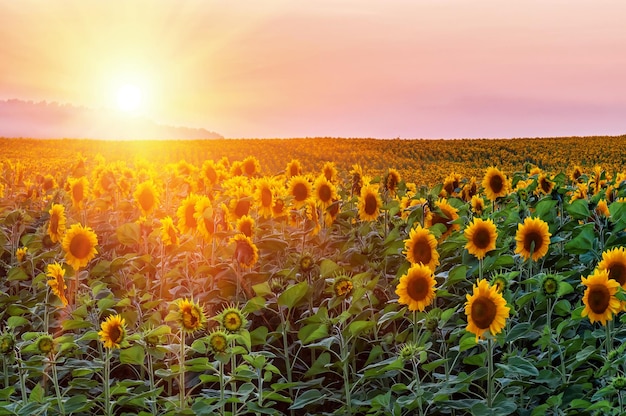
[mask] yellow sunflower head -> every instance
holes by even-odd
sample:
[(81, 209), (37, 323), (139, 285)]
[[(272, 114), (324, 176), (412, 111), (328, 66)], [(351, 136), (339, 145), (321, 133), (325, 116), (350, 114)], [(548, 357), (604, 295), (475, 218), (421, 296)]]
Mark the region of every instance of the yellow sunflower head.
[(354, 285), (351, 278), (345, 274), (341, 274), (335, 278), (333, 286), (333, 291), (337, 297), (345, 297), (350, 295), (354, 289)]
[(239, 264), (246, 267), (250, 267), (254, 266), (257, 262), (259, 258), (258, 249), (251, 239), (251, 238), (241, 233), (239, 233), (230, 239), (230, 244), (235, 244), (234, 257)]
[(119, 314), (108, 316), (105, 321), (101, 323), (101, 331), (98, 332), (101, 342), (103, 342), (105, 348), (114, 349), (122, 346), (126, 338), (127, 333), (124, 319)]
[(458, 195), (460, 189), (461, 183), (461, 175), (456, 173), (452, 172), (445, 178), (443, 184), (443, 188), (448, 196), (454, 196)]
[(178, 219), (178, 227), (179, 231), (183, 234), (189, 233), (193, 233), (197, 228), (197, 223), (195, 215), (195, 206), (199, 199), (199, 195), (193, 194), (189, 194), (181, 203), (177, 210), (176, 214)]
[(398, 185), (401, 179), (400, 173), (396, 169), (390, 168), (386, 176), (384, 183), (384, 188), (387, 193), (392, 196), (396, 194), (398, 189)]
[(570, 173), (570, 179), (575, 183), (579, 182), (583, 173), (582, 168), (579, 166), (577, 165), (576, 164)]
[(252, 192), (250, 187), (246, 183), (246, 185), (239, 187), (235, 190), (231, 192), (232, 196), (229, 203), (229, 211), (230, 219), (234, 222), (245, 215), (249, 215), (252, 207)]
[(487, 197), (491, 201), (495, 201), (497, 198), (502, 197), (507, 195), (509, 190), (508, 180), (504, 174), (498, 169), (494, 167), (489, 167), (486, 173), (482, 183), (483, 188)]
[(260, 165), (259, 161), (256, 157), (252, 156), (248, 156), (243, 160), (242, 165), (242, 170), (244, 175), (248, 177), (254, 177), (260, 174)]
[(290, 179), (288, 187), (289, 189), (289, 193), (293, 198), (292, 202), (295, 209), (298, 209), (305, 205), (306, 201), (312, 196), (312, 186), (305, 176), (298, 175), (300, 176), (295, 176)]
[(210, 348), (214, 354), (222, 354), (226, 352), (228, 348), (229, 336), (224, 330), (219, 329), (211, 332), (208, 338), (208, 344)]
[(596, 213), (601, 216), (606, 218), (610, 218), (610, 213), (607, 202), (605, 199), (600, 199), (602, 200), (599, 200), (597, 205), (595, 209)]
[(411, 266), (406, 274), (402, 275), (396, 288), (395, 293), (399, 296), (398, 303), (407, 305), (409, 310), (423, 312), (427, 306), (431, 305), (435, 297), (435, 290), (436, 280), (434, 279), (433, 272), (428, 266), (419, 263)]
[(540, 194), (546, 195), (551, 194), (553, 189), (554, 189), (555, 183), (551, 181), (547, 174), (543, 173), (542, 173), (538, 175), (537, 184), (537, 192)]
[(462, 198), (465, 202), (470, 202), (473, 198), (475, 196), (478, 194), (478, 184), (476, 183), (476, 179), (475, 177), (471, 177), (468, 183), (467, 183), (463, 186), (461, 194)]
[(70, 178), (68, 181), (69, 187), (69, 191), (71, 198), (73, 207), (78, 210), (84, 208), (84, 202), (86, 199), (88, 191), (88, 182), (86, 177), (82, 176), (78, 178)]
[(380, 214), (380, 210), (382, 206), (382, 202), (377, 185), (369, 184), (361, 188), (360, 197), (358, 201), (358, 206), (359, 218), (363, 221), (376, 221)]
[(515, 239), (517, 243), (515, 252), (521, 255), (526, 260), (532, 257), (532, 261), (536, 261), (543, 257), (547, 254), (550, 242), (551, 233), (549, 231), (548, 224), (544, 221), (538, 218), (526, 217), (523, 223), (519, 224)]
[(584, 293), (583, 302), (585, 306), (581, 314), (582, 317), (588, 316), (592, 324), (598, 320), (602, 325), (606, 325), (607, 321), (613, 320), (613, 315), (617, 314), (622, 308), (619, 299), (615, 296), (618, 291), (620, 284), (617, 280), (609, 279), (609, 271), (596, 269), (593, 274), (585, 278), (581, 276), (581, 283), (587, 287)]
[(405, 245), (405, 249), (402, 253), (406, 255), (408, 261), (412, 264), (422, 264), (428, 267), (433, 271), (439, 264), (439, 254), (437, 251), (437, 241), (433, 234), (427, 229), (418, 225), (410, 231), (408, 239), (404, 240)]
[(497, 232), (497, 228), (491, 219), (484, 220), (480, 218), (474, 218), (465, 230), (464, 234), (468, 241), (465, 247), (469, 253), (480, 259), (484, 259), (486, 253), (495, 249), (496, 248)]
[(198, 198), (194, 207), (195, 212), (194, 214), (194, 218), (196, 222), (196, 227), (200, 235), (206, 240), (210, 240), (214, 232), (214, 211), (212, 202), (209, 197), (203, 195)]
[(271, 178), (265, 177), (257, 180), (255, 184), (255, 191), (254, 195), (257, 211), (262, 218), (270, 218), (272, 215), (272, 207), (274, 203), (275, 188), (276, 186), (274, 182)]
[(19, 263), (23, 262), (25, 259), (27, 254), (28, 248), (29, 247), (19, 247), (16, 251), (16, 258)]
[(485, 207), (484, 199), (481, 197), (477, 195), (473, 195), (471, 198), (471, 202), (470, 202), (472, 210), (476, 215), (482, 215), (483, 211)]
[(458, 209), (448, 203), (447, 199), (442, 198), (435, 202), (435, 210), (429, 212), (425, 212), (425, 224), (427, 228), (439, 223), (445, 225), (446, 230), (440, 238), (442, 240), (448, 237), (454, 231), (460, 229), (460, 225), (453, 222), (459, 218)]
[(323, 211), (327, 208), (338, 198), (337, 191), (335, 185), (331, 182), (324, 176), (320, 175), (316, 180), (314, 184), (314, 195), (318, 205)]
[(47, 232), (52, 242), (56, 243), (62, 240), (64, 234), (66, 229), (66, 222), (65, 207), (61, 204), (53, 204), (49, 211), (50, 217), (48, 225)]
[(237, 231), (243, 234), (248, 237), (252, 238), (254, 232), (255, 226), (255, 222), (253, 218), (247, 215), (245, 215), (238, 219), (235, 227)]
[(159, 195), (156, 186), (152, 180), (148, 180), (139, 184), (133, 194), (133, 196), (143, 216), (149, 215), (159, 204)]
[(607, 271), (610, 279), (617, 281), (625, 290), (626, 288), (626, 249), (623, 247), (617, 247), (602, 253), (602, 259), (596, 268)]
[(183, 298), (185, 299), (178, 299), (175, 303), (177, 308), (175, 318), (181, 329), (183, 331), (187, 333), (193, 333), (203, 328), (206, 323), (206, 317), (202, 307), (192, 299)]
[(215, 318), (220, 324), (221, 328), (222, 328), (229, 333), (236, 333), (246, 326), (248, 322), (245, 315), (239, 308), (232, 306), (226, 308)]
[(302, 167), (300, 161), (297, 159), (292, 159), (287, 165), (285, 171), (285, 175), (287, 178), (291, 178), (302, 174)]
[(64, 277), (65, 271), (59, 263), (55, 262), (48, 265), (47, 270), (46, 276), (50, 278), (47, 282), (53, 293), (55, 295), (60, 299), (64, 306), (68, 306), (68, 301), (65, 295), (65, 291), (67, 288)]
[(484, 332), (488, 330), (494, 336), (501, 332), (505, 326), (509, 313), (510, 308), (506, 306), (506, 302), (501, 293), (498, 292), (496, 286), (490, 286), (488, 282), (484, 279), (479, 281), (473, 287), (473, 295), (466, 294), (465, 314), (467, 315), (468, 323), (466, 330), (476, 335), (476, 342), (480, 338), (484, 338)]
[(72, 225), (65, 235), (62, 242), (62, 246), (65, 253), (65, 261), (75, 270), (85, 266), (94, 258), (97, 253), (96, 247), (98, 244), (97, 234), (89, 227), (85, 227), (81, 224), (76, 223)]
[(322, 174), (326, 179), (332, 183), (335, 183), (337, 180), (338, 173), (334, 162), (327, 161), (323, 166), (322, 170)]
[(161, 219), (161, 229), (160, 236), (161, 240), (166, 247), (171, 246), (178, 246), (179, 243), (178, 232), (175, 226), (171, 217), (167, 216)]
[(223, 165), (217, 164), (212, 160), (204, 161), (200, 171), (205, 184), (207, 187), (211, 187), (219, 183), (226, 175)]
[(352, 184), (352, 193), (355, 195), (360, 195), (363, 184), (363, 173), (361, 168), (359, 164), (354, 164), (350, 172)]

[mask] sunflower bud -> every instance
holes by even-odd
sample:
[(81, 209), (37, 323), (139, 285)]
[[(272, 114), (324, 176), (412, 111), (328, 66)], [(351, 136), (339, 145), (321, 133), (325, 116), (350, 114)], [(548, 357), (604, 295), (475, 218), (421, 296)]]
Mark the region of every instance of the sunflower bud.
[(557, 297), (559, 288), (559, 283), (558, 279), (556, 279), (554, 275), (546, 275), (543, 280), (541, 288), (543, 293), (546, 297), (550, 297), (552, 298)]
[(36, 344), (37, 346), (37, 350), (43, 355), (49, 354), (49, 353), (53, 351), (54, 347), (54, 343), (53, 338), (49, 335), (45, 334), (47, 335), (43, 335), (37, 340)]
[(612, 380), (612, 384), (615, 389), (619, 391), (624, 390), (626, 390), (626, 377), (622, 376), (617, 376)]
[(14, 350), (15, 344), (15, 340), (13, 335), (9, 333), (5, 333), (1, 335), (0, 336), (0, 354), (3, 355), (8, 355)]

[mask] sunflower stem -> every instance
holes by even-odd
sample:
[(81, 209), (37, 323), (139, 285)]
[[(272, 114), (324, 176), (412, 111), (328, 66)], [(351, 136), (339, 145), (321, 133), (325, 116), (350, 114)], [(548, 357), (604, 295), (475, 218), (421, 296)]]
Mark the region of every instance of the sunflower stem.
[(609, 320), (605, 326), (606, 335), (605, 344), (605, 350), (607, 357), (612, 348), (613, 348), (612, 331), (613, 321)]
[(415, 310), (413, 312), (412, 310), (413, 320), (413, 329), (413, 340), (416, 346), (417, 344), (418, 346), (418, 341), (419, 339), (417, 323), (418, 312), (419, 311)]
[(546, 326), (548, 330), (549, 335), (548, 352), (548, 356), (549, 362), (552, 362), (552, 329), (551, 325), (552, 303), (552, 299), (553, 298), (549, 297), (546, 299), (547, 305), (547, 306)]
[(4, 382), (4, 388), (10, 387), (9, 386), (9, 378), (7, 362), (6, 355), (3, 354), (2, 357), (3, 368)]
[(155, 389), (153, 365), (152, 354), (148, 352), (147, 357), (148, 374), (150, 389), (152, 393), (152, 398), (150, 404), (150, 408), (153, 414), (157, 414), (156, 408), (156, 404), (157, 398)]
[(54, 387), (60, 414), (65, 415), (62, 398), (59, 385), (58, 378), (58, 373), (56, 365), (56, 360), (54, 356), (51, 356), (50, 362), (51, 364), (53, 383)]
[[(283, 347), (285, 364), (287, 376), (287, 381), (289, 384), (289, 396), (293, 397), (292, 376), (292, 370), (289, 356), (288, 339), (287, 335), (289, 331), (289, 311), (286, 317), (281, 313), (278, 313), (282, 321), (283, 327), (282, 335), (283, 339)], [(294, 415), (292, 408), (290, 411), (290, 415)]]
[(225, 398), (224, 367), (224, 363), (220, 358), (218, 368), (219, 366), (219, 373), (220, 395), (220, 406), (221, 410), (220, 415), (225, 415)]
[(180, 368), (179, 371), (179, 406), (182, 411), (185, 407), (185, 330), (181, 328), (180, 342), (179, 363)]
[(479, 280), (482, 280), (483, 278), (483, 258), (479, 258)]
[(18, 373), (20, 385), (20, 387), (23, 405), (27, 403), (26, 387), (25, 380), (25, 376), (23, 372), (23, 365), (22, 367), (23, 362), (19, 351), (16, 351), (16, 359), (18, 367)]
[[(232, 395), (234, 395), (237, 389), (235, 378), (236, 358), (235, 354), (231, 352), (230, 357), (230, 366), (231, 376), (232, 382), (231, 380)], [(237, 405), (236, 401), (232, 401), (232, 405), (231, 416), (237, 416)], [(234, 338), (231, 342), (231, 351), (233, 351), (235, 347), (235, 342)]]
[(490, 410), (492, 408), (493, 400), (493, 378), (494, 374), (493, 353), (493, 342), (490, 336), (487, 341), (487, 355), (488, 365), (487, 396), (487, 406)]
[(420, 416), (424, 416), (422, 397), (423, 395), (421, 391), (421, 380), (419, 374), (418, 361), (415, 357), (411, 359), (413, 370), (413, 375), (415, 382), (416, 389), (415, 393), (417, 397), (418, 408)]
[(105, 347), (104, 354), (105, 361), (104, 364), (104, 405), (105, 415), (109, 416), (113, 415), (112, 414), (110, 395), (110, 349)]

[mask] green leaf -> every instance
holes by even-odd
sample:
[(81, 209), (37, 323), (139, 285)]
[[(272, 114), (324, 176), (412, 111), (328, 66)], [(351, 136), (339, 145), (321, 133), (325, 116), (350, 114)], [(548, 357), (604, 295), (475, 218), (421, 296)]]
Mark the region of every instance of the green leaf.
[(302, 342), (305, 345), (324, 337), (329, 335), (328, 329), (328, 325), (324, 324), (317, 323), (313, 323), (303, 326), (298, 332), (298, 337)]
[(538, 217), (545, 221), (549, 223), (554, 219), (555, 215), (555, 208), (558, 201), (546, 198), (541, 200), (535, 207), (534, 217)]
[(20, 316), (12, 316), (7, 319), (7, 326), (11, 328), (16, 328), (20, 326), (25, 326), (30, 325), (30, 321)]
[(589, 223), (577, 228), (579, 230), (576, 236), (569, 241), (565, 245), (565, 249), (568, 253), (575, 254), (583, 254), (593, 249), (594, 245), (595, 235), (594, 228), (594, 224)]
[(324, 395), (317, 389), (306, 389), (302, 394), (298, 396), (294, 402), (288, 409), (293, 410), (301, 409), (312, 404), (317, 402), (324, 398)]
[(375, 322), (371, 321), (358, 321), (358, 320), (350, 323), (349, 327), (348, 325), (348, 330), (351, 336), (354, 337), (367, 330), (375, 326), (376, 324)]
[(323, 259), (320, 265), (320, 274), (322, 278), (327, 278), (332, 276), (336, 271), (340, 269), (340, 268), (336, 263), (331, 260), (327, 259)]
[(127, 246), (138, 244), (140, 241), (140, 227), (138, 223), (126, 223), (117, 228), (116, 233), (117, 238), (120, 243)]
[(90, 322), (82, 320), (65, 320), (62, 324), (62, 328), (66, 331), (71, 331), (69, 330), (88, 328), (92, 327), (92, 324)]
[(145, 351), (143, 347), (139, 345), (135, 345), (125, 349), (120, 350), (120, 361), (122, 364), (141, 365), (144, 363), (145, 357)]
[(297, 305), (306, 295), (308, 291), (309, 287), (307, 282), (301, 282), (294, 285), (289, 286), (286, 290), (281, 293), (278, 298), (278, 305), (286, 307), (290, 309)]
[(24, 270), (20, 267), (14, 267), (9, 270), (9, 272), (7, 278), (8, 281), (22, 281), (27, 280), (30, 278), (29, 277)]
[(565, 209), (570, 216), (575, 219), (580, 220), (584, 220), (589, 218), (591, 214), (588, 207), (588, 202), (582, 199), (578, 199), (568, 204), (565, 205)]

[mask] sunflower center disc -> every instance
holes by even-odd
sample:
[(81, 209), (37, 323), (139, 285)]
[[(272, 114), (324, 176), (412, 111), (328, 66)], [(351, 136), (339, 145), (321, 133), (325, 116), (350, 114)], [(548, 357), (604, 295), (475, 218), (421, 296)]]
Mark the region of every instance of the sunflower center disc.
[(496, 316), (496, 306), (494, 302), (488, 298), (482, 297), (475, 300), (472, 305), (471, 313), (471, 317), (473, 321), (479, 329), (486, 329), (490, 327)]
[(70, 251), (72, 255), (78, 259), (82, 259), (87, 257), (91, 249), (91, 243), (89, 239), (86, 235), (80, 234), (73, 237), (70, 246)]
[(594, 285), (589, 288), (588, 303), (590, 308), (594, 313), (599, 314), (604, 314), (609, 305), (611, 296), (609, 292), (608, 288), (602, 285)]
[(411, 299), (418, 301), (424, 300), (427, 296), (430, 288), (427, 280), (421, 277), (411, 281), (407, 288), (407, 292)]

